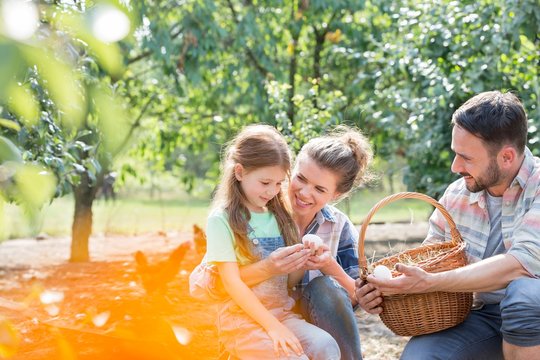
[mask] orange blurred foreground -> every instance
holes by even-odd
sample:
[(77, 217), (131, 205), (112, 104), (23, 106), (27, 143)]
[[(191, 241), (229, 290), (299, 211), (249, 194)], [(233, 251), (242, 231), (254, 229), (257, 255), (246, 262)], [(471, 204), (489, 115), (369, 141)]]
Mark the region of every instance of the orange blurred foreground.
[[(188, 291), (188, 275), (200, 260), (200, 256), (192, 247), (185, 255), (178, 273), (163, 294), (147, 295), (135, 271), (135, 261), (105, 261), (85, 263), (67, 263), (59, 265), (34, 267), (22, 266), (0, 268), (0, 296), (4, 301), (0, 301), (0, 359), (5, 358), (18, 360), (51, 359), (67, 360), (78, 359), (161, 359), (217, 359), (218, 349), (213, 307), (190, 298)], [(167, 258), (168, 254), (165, 248), (162, 254), (149, 256), (149, 261), (156, 262)]]

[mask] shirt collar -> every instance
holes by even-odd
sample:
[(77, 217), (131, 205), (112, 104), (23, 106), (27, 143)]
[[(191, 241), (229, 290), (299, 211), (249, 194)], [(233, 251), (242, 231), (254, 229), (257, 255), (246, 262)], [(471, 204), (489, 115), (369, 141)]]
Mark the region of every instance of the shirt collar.
[(325, 221), (336, 222), (336, 219), (331, 208), (327, 205), (326, 205), (317, 213), (316, 218), (320, 225), (321, 224)]
[(523, 188), (524, 188), (530, 176), (534, 169), (535, 165), (535, 158), (527, 146), (524, 152), (525, 157), (524, 158), (523, 163), (517, 175), (511, 184), (511, 186), (515, 185), (516, 183)]

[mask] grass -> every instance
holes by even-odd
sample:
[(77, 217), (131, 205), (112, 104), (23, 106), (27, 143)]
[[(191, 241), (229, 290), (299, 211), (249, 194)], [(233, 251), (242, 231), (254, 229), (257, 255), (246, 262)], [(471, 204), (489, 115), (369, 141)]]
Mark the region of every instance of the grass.
[[(93, 208), (93, 234), (100, 233), (130, 235), (161, 231), (191, 231), (192, 223), (204, 224), (210, 203), (201, 199), (178, 200), (171, 199), (167, 200), (126, 198), (119, 198), (116, 202), (100, 200), (95, 200)], [(12, 205), (5, 205), (3, 238), (20, 238), (34, 236), (42, 232), (50, 236), (66, 236), (70, 234), (74, 210), (74, 200), (70, 195), (56, 200), (50, 205), (42, 209), (40, 213), (34, 221), (30, 220), (19, 207)]]
[[(184, 196), (174, 198), (170, 195), (164, 199), (153, 199), (137, 194), (126, 194), (114, 202), (106, 202), (100, 199), (95, 201), (93, 209), (93, 234), (100, 233), (130, 235), (161, 231), (190, 231), (193, 223), (204, 225), (210, 203), (209, 199), (196, 199)], [(71, 232), (71, 228), (73, 216), (74, 202), (70, 195), (56, 200), (51, 204), (43, 208), (32, 222), (17, 205), (5, 204), (3, 220), (0, 212), (0, 238), (16, 238), (33, 237), (42, 232), (50, 236), (68, 236)], [(383, 207), (376, 213), (371, 222), (403, 222), (422, 221), (426, 220), (432, 210), (430, 204), (417, 200), (402, 200)], [(374, 204), (386, 196), (384, 192), (366, 189), (353, 193), (349, 201), (341, 201), (337, 206), (349, 215), (355, 224), (360, 224)]]
[[(431, 205), (420, 200), (412, 199), (404, 199), (386, 205), (378, 210), (371, 219), (371, 223), (378, 222), (411, 222), (426, 221), (433, 210)], [(389, 194), (385, 192), (368, 189), (364, 189), (353, 193), (349, 201), (345, 200), (342, 201), (336, 206), (349, 215), (354, 224), (361, 224), (373, 206)]]

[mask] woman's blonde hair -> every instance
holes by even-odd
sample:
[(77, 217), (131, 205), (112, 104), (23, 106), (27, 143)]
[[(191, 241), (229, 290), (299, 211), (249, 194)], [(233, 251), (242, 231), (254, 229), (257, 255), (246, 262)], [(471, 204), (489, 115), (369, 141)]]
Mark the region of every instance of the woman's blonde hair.
[(372, 148), (367, 138), (358, 130), (343, 125), (339, 125), (330, 134), (312, 139), (301, 148), (298, 158), (306, 156), (315, 161), (322, 168), (329, 170), (338, 175), (338, 181), (336, 190), (342, 198), (347, 195), (352, 189), (362, 184), (372, 177), (368, 170), (373, 157)]
[[(229, 142), (223, 154), (221, 165), (221, 179), (213, 203), (213, 207), (224, 209), (228, 217), (229, 224), (234, 234), (240, 253), (247, 258), (253, 261), (257, 257), (253, 254), (248, 236), (248, 223), (250, 219), (250, 213), (245, 204), (247, 200), (239, 182), (235, 175), (234, 169), (236, 164), (240, 164), (248, 172), (264, 167), (277, 166), (281, 167), (289, 178), (291, 163), (291, 155), (287, 144), (283, 136), (274, 128), (268, 125), (248, 125)], [(282, 190), (268, 202), (267, 207), (275, 216), (286, 245), (292, 245), (299, 242), (297, 229), (292, 217), (288, 203), (284, 198), (284, 194)]]

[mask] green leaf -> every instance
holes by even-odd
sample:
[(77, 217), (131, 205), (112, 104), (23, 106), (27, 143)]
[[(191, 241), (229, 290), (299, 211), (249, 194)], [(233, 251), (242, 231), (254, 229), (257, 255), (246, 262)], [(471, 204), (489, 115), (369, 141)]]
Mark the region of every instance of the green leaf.
[(0, 126), (14, 130), (18, 132), (21, 129), (18, 123), (12, 120), (6, 119), (4, 118), (0, 118)]
[(8, 139), (0, 135), (0, 164), (8, 161), (22, 163), (22, 156), (20, 151), (15, 144)]
[(52, 198), (55, 192), (56, 182), (54, 175), (43, 168), (35, 165), (26, 164), (18, 168), (15, 175), (16, 182), (18, 189), (18, 196), (20, 201), (30, 210), (36, 210), (40, 208)]
[(26, 47), (24, 53), (29, 62), (37, 67), (39, 76), (44, 79), (46, 87), (50, 92), (52, 98), (62, 113), (62, 121), (68, 126), (77, 128), (81, 126), (86, 110), (86, 105), (85, 90), (77, 80), (73, 70), (67, 63), (61, 61), (52, 54), (43, 49)]
[(8, 84), (11, 84), (16, 77), (24, 68), (24, 60), (15, 44), (3, 41), (1, 37), (0, 38), (0, 100), (7, 98), (8, 92)]
[(39, 119), (39, 111), (38, 104), (30, 89), (28, 85), (18, 86), (13, 84), (9, 88), (8, 92), (10, 97), (10, 106), (11, 110), (21, 118), (22, 122), (28, 126), (32, 126), (36, 124)]

